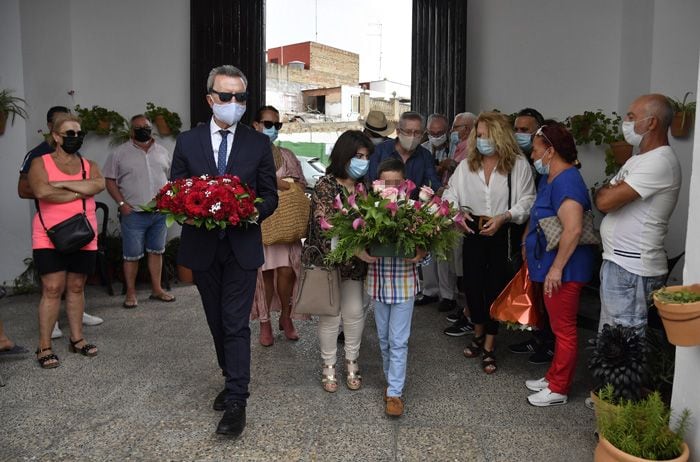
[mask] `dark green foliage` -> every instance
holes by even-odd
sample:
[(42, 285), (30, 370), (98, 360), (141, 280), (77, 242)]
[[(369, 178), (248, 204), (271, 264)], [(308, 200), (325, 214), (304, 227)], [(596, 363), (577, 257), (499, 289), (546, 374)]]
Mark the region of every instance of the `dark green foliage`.
[(619, 325), (613, 326), (606, 324), (603, 329), (598, 335), (597, 342), (588, 364), (589, 369), (596, 384), (596, 390), (600, 390), (610, 383), (615, 389), (615, 398), (637, 401), (641, 398), (641, 387), (644, 376), (644, 361), (646, 349), (644, 339), (638, 334), (634, 328)]

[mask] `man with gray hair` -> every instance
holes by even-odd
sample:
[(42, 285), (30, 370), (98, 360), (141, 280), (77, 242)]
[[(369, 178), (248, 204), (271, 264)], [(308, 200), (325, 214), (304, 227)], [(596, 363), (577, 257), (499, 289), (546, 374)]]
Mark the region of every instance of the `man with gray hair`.
[[(223, 230), (183, 224), (177, 262), (192, 269), (195, 283), (200, 294), (207, 321), (213, 338), (219, 366), (225, 378), (225, 387), (216, 397), (213, 404), (214, 410), (225, 411), (215, 432), (236, 438), (243, 432), (246, 422), (246, 406), (250, 376), (250, 334), (249, 319), (256, 287), (257, 273), (264, 260), (260, 226), (230, 226)], [(225, 65), (212, 69), (207, 80), (206, 99), (213, 112), (211, 120), (179, 135), (175, 146), (170, 174), (171, 180), (204, 175), (215, 176), (234, 175), (251, 188), (262, 202), (256, 205), (259, 223), (272, 214), (277, 206), (278, 200), (275, 167), (269, 137), (239, 122), (246, 110), (247, 92), (247, 81), (244, 74), (234, 66)]]
[(376, 146), (374, 153), (370, 157), (370, 164), (367, 176), (370, 183), (378, 178), (378, 167), (382, 161), (388, 158), (395, 158), (401, 160), (405, 165), (406, 173), (405, 178), (414, 182), (417, 187), (413, 194), (413, 199), (417, 199), (420, 187), (429, 186), (436, 192), (442, 187), (442, 183), (436, 172), (433, 156), (429, 151), (419, 144), (425, 132), (425, 119), (420, 113), (409, 111), (401, 114), (399, 122), (397, 139), (390, 139)]
[(451, 133), (450, 137), (452, 156), (451, 156), (455, 163), (452, 171), (456, 168), (457, 164), (466, 158), (468, 137), (474, 127), (477, 116), (470, 112), (464, 112), (456, 115), (453, 121)]
[(681, 184), (681, 171), (679, 162), (668, 142), (668, 129), (672, 121), (673, 111), (665, 96), (658, 94), (641, 95), (630, 106), (622, 124), (622, 131), (626, 141), (639, 149), (639, 153), (627, 160), (613, 179), (595, 193), (595, 204), (600, 211), (607, 214), (603, 219), (600, 230), (603, 244), (603, 260), (600, 285), (601, 307), (599, 331), (605, 324), (631, 326), (643, 333), (647, 323), (647, 312), (651, 294), (665, 283), (668, 271), (664, 240), (667, 233), (669, 219), (676, 205)]

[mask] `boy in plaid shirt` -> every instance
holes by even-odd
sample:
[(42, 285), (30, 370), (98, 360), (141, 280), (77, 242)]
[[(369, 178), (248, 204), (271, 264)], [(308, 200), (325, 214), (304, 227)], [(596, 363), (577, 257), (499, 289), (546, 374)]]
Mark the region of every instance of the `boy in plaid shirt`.
[[(387, 384), (385, 392), (386, 412), (389, 416), (397, 417), (402, 415), (404, 406), (402, 396), (406, 373), (408, 346), (414, 302), (419, 285), (417, 265), (426, 255), (426, 251), (420, 248), (413, 259), (382, 257), (372, 258), (373, 262), (369, 264), (366, 282), (367, 292), (374, 301), (375, 320), (383, 362), (383, 369)], [(385, 186), (397, 186), (404, 180), (405, 170), (403, 162), (398, 159), (387, 159), (379, 165), (378, 176)]]

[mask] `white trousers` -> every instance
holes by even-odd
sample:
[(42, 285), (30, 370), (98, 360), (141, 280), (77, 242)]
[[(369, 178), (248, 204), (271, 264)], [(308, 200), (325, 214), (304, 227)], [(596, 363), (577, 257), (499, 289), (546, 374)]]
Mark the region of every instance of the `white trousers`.
[(364, 296), (363, 281), (349, 280), (343, 280), (340, 289), (341, 295), (341, 310), (339, 316), (320, 316), (318, 327), (319, 342), (323, 364), (332, 365), (336, 364), (337, 346), (337, 338), (339, 331), (339, 326), (342, 319), (345, 342), (345, 358), (349, 360), (356, 360), (359, 356), (359, 352), (365, 320), (365, 301), (368, 297)]

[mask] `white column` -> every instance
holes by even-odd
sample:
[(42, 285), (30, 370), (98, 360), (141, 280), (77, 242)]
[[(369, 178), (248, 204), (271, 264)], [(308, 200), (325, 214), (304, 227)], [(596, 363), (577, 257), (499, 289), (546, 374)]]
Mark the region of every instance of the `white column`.
[[(672, 408), (676, 414), (686, 407), (692, 412), (691, 419), (692, 424), (685, 438), (690, 447), (691, 461), (700, 461), (700, 346), (694, 347), (676, 347), (675, 372), (672, 399)], [(697, 242), (697, 236), (700, 236), (700, 208), (692, 199), (700, 198), (700, 120), (696, 117), (694, 130), (693, 167), (689, 176), (684, 177), (682, 181), (690, 181), (690, 205), (688, 211), (688, 218), (685, 263), (683, 278), (684, 284), (700, 283), (700, 246)], [(700, 94), (700, 77), (695, 95)]]

